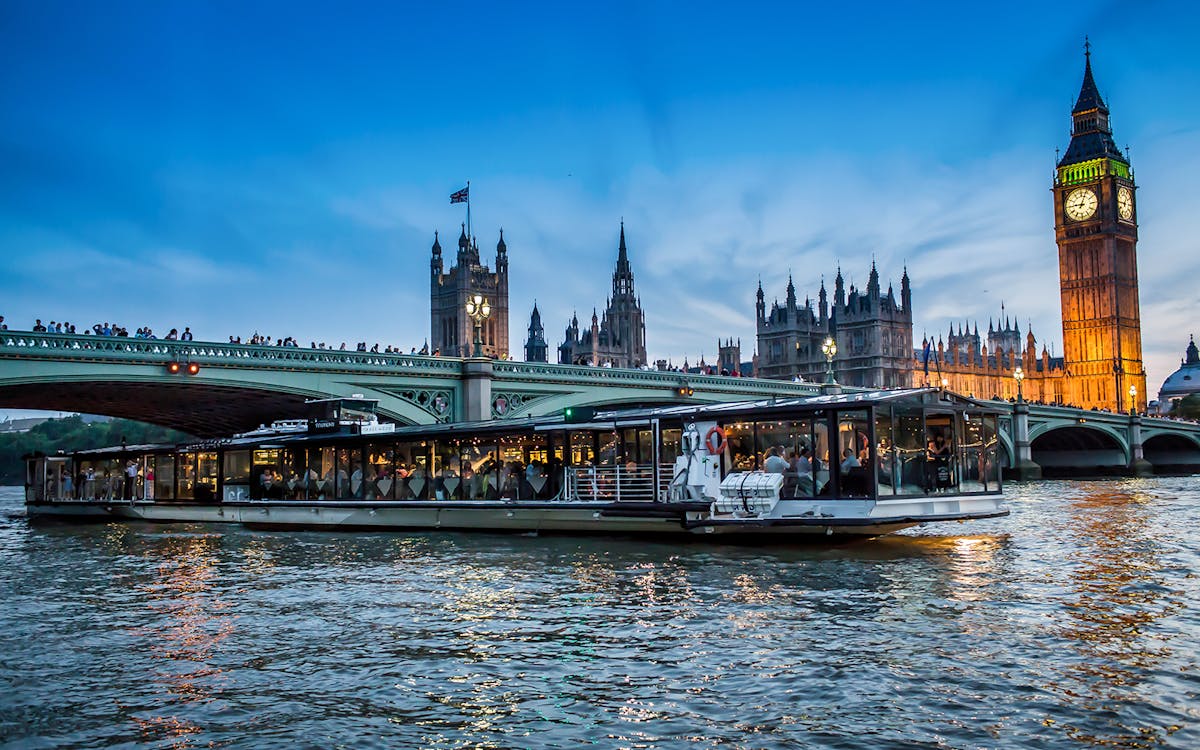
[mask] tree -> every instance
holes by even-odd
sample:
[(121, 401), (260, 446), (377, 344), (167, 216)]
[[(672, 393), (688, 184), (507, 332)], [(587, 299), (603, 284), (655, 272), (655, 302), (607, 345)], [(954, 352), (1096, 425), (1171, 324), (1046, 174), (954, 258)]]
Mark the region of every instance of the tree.
[(85, 422), (79, 414), (67, 417), (48, 420), (23, 433), (11, 433), (0, 435), (0, 485), (20, 485), (24, 480), (23, 456), (34, 453), (51, 454), (119, 445), (123, 442), (130, 445), (157, 443), (175, 444), (195, 440), (191, 436), (175, 430), (128, 420), (118, 419), (105, 422)]

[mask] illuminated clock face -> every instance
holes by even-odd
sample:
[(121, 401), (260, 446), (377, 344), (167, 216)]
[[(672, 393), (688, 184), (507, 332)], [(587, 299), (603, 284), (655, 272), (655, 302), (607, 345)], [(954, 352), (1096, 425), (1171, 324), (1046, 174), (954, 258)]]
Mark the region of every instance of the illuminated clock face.
[(1133, 214), (1133, 197), (1132, 190), (1127, 187), (1120, 187), (1118, 191), (1117, 200), (1119, 217), (1124, 220), (1128, 221), (1132, 220)]
[(1078, 221), (1090, 218), (1095, 214), (1098, 206), (1098, 200), (1095, 192), (1088, 188), (1077, 188), (1067, 195), (1064, 205), (1066, 213), (1069, 218)]

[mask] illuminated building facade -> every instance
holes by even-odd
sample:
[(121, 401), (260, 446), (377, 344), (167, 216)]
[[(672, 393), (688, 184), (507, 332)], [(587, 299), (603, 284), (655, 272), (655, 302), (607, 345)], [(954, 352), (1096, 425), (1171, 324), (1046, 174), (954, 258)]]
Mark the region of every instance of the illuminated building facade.
[(1136, 409), (1144, 411), (1147, 396), (1142, 354), (1136, 249), (1138, 234), (1134, 179), (1129, 160), (1115, 145), (1109, 123), (1109, 112), (1094, 82), (1088, 50), (1081, 93), (1072, 111), (1073, 126), (1070, 144), (1058, 164), (1053, 189), (1059, 264), (1064, 354), (1066, 366), (1065, 400), (1085, 408), (1129, 409), (1131, 386), (1136, 389)]
[(509, 338), (508, 263), (506, 244), (501, 230), (496, 252), (495, 272), (481, 262), (479, 248), (474, 238), (468, 239), (464, 224), (459, 240), (455, 266), (445, 273), (441, 247), (435, 231), (431, 262), (431, 326), (430, 351), (446, 356), (468, 357), (473, 355), (474, 322), (466, 312), (466, 303), (472, 295), (479, 294), (487, 299), (491, 308), (490, 316), (481, 323), (482, 354), (486, 357), (507, 359)]
[[(1013, 374), (1019, 366), (1024, 376), (1022, 395), (1027, 400), (1049, 403), (1061, 403), (1063, 399), (1064, 368), (1062, 357), (1051, 357), (1044, 345), (1038, 353), (1036, 338), (1031, 328), (1023, 335), (1018, 325), (1002, 313), (1001, 320), (989, 323), (985, 339), (980, 335), (978, 324), (951, 326), (947, 336), (936, 341), (925, 339), (915, 353), (913, 386), (944, 385), (954, 392), (981, 398), (1017, 398), (1018, 386)], [(928, 343), (928, 358), (924, 351)]]
[(979, 397), (1015, 398), (1018, 385), (1012, 374), (1019, 365), (1024, 376), (1022, 391), (1025, 399), (1120, 411), (1130, 409), (1130, 386), (1137, 390), (1133, 400), (1139, 412), (1145, 409), (1147, 393), (1142, 357), (1136, 254), (1137, 231), (1134, 176), (1127, 157), (1116, 148), (1109, 124), (1109, 111), (1095, 86), (1088, 49), (1080, 94), (1072, 111), (1072, 132), (1069, 146), (1058, 162), (1052, 187), (1059, 265), (1064, 356), (1052, 358), (1043, 346), (1039, 355), (1031, 329), (1022, 343), (1019, 329), (1004, 317), (1003, 328), (989, 326), (987, 345), (980, 340), (978, 329), (952, 330), (945, 341), (930, 342), (930, 372), (926, 376), (924, 346), (915, 351), (914, 385), (945, 383), (950, 390)]

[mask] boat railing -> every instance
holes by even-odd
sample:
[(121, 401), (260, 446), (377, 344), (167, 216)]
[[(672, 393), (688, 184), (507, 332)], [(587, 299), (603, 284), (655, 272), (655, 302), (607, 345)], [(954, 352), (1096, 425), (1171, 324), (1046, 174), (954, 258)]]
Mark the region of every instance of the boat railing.
[(672, 465), (658, 466), (657, 485), (654, 464), (620, 464), (608, 466), (566, 467), (566, 490), (563, 495), (567, 499), (585, 501), (634, 502), (655, 502), (667, 496), (672, 477)]

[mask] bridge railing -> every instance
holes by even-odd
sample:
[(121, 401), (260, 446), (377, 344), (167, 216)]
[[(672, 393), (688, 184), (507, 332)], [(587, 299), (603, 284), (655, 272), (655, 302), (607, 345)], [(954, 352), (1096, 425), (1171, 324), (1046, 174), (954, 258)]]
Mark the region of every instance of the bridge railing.
[(685, 382), (690, 386), (717, 386), (727, 389), (743, 389), (754, 392), (793, 395), (818, 392), (819, 386), (815, 384), (714, 375), (667, 371), (598, 367), (498, 360), (493, 362), (493, 372), (499, 376), (511, 375), (527, 379), (531, 377), (545, 377), (566, 381), (585, 381), (589, 383), (610, 383), (614, 385), (639, 385), (672, 386)]
[[(163, 364), (174, 361), (235, 367), (298, 369), (339, 369), (370, 370), (453, 377), (460, 377), (464, 360), (460, 358), (262, 345), (17, 331), (2, 331), (0, 335), (0, 358), (35, 358), (146, 364)], [(495, 376), (525, 380), (541, 378), (562, 382), (630, 386), (672, 387), (685, 382), (689, 385), (735, 393), (793, 395), (815, 392), (819, 386), (791, 382), (678, 372), (495, 360), (491, 364)]]
[(279, 367), (290, 369), (310, 366), (368, 368), (392, 370), (401, 369), (432, 374), (459, 375), (462, 359), (405, 354), (392, 354), (324, 349), (119, 337), (6, 331), (0, 334), (0, 357), (53, 358), (67, 358), (91, 361), (162, 363), (173, 361), (193, 362), (228, 366)]

